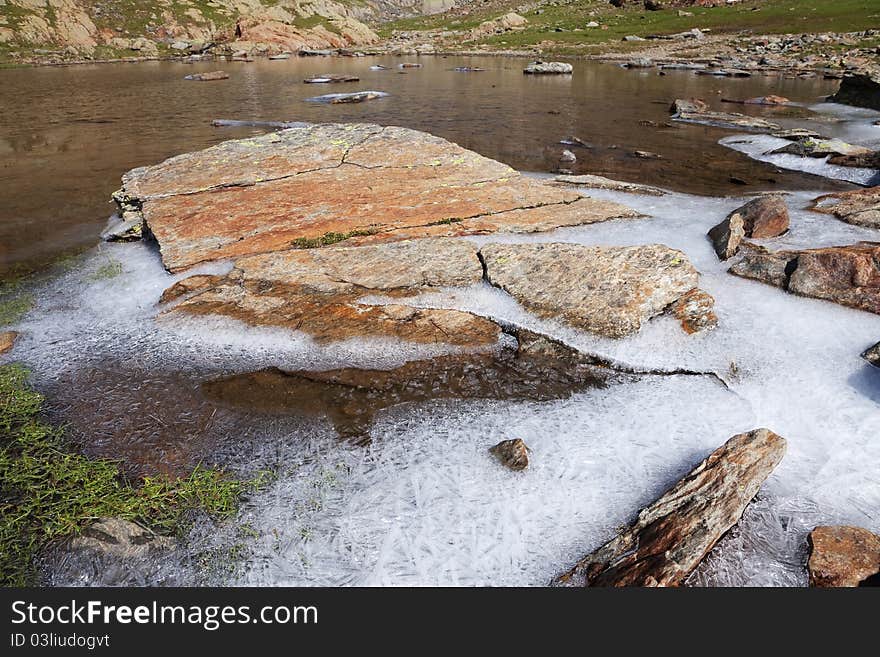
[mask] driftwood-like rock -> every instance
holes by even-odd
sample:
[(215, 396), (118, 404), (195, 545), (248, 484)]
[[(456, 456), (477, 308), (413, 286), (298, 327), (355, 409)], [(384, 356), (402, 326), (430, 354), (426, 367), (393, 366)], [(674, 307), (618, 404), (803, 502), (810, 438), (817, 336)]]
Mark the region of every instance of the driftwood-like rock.
[(573, 568), (556, 579), (552, 584), (566, 586), (676, 586), (681, 584), (724, 534), (739, 521), (746, 507), (766, 479), (784, 456), (787, 441), (766, 428), (735, 436), (716, 450), (654, 503), (640, 511), (636, 521), (599, 549), (580, 560)]
[(682, 252), (658, 244), (624, 247), (592, 247), (562, 243), (543, 243), (539, 244), (488, 244), (480, 250), (489, 282), (509, 293), (532, 312), (544, 317), (560, 319), (572, 325), (607, 337), (620, 338), (637, 332), (644, 322), (661, 313), (669, 306), (698, 285), (699, 274)]
[(747, 254), (729, 269), (731, 274), (767, 283), (799, 295), (831, 301), (845, 306), (880, 314), (880, 243), (861, 242), (856, 244), (797, 251), (782, 251), (772, 252), (760, 247), (751, 246)]
[(847, 526), (821, 526), (815, 528), (809, 535), (810, 556), (808, 562), (810, 585), (814, 587), (854, 587), (870, 585), (880, 586), (880, 536), (862, 528)]

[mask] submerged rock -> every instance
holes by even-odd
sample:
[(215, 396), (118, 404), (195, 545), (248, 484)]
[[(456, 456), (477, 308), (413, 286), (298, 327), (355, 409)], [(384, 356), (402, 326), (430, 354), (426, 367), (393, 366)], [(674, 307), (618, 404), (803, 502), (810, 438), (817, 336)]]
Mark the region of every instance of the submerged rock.
[(14, 331), (5, 331), (0, 333), (0, 355), (4, 354), (11, 351), (18, 336), (18, 333)]
[(507, 166), (432, 135), (408, 129), (367, 124), (320, 124), (293, 128), (253, 138), (227, 141), (202, 151), (176, 156), (157, 165), (135, 169), (124, 175), (122, 196), (141, 209), (147, 227), (158, 243), (164, 266), (175, 272), (203, 262), (289, 249), (296, 246), (323, 246), (345, 241), (347, 245), (403, 240), (417, 237), (452, 236), (498, 232), (533, 232), (618, 218), (639, 216), (637, 212), (614, 202), (584, 197), (576, 191), (524, 176)]
[(847, 526), (821, 526), (815, 528), (809, 535), (810, 554), (808, 564), (811, 587), (855, 587), (871, 585), (871, 579), (874, 586), (880, 585), (880, 536), (862, 528)]
[(584, 175), (559, 175), (554, 178), (554, 182), (562, 184), (568, 185), (633, 193), (656, 196), (662, 196), (668, 193), (664, 190), (659, 188), (641, 184), (619, 181), (596, 175), (586, 174)]
[(561, 62), (545, 62), (537, 61), (529, 64), (523, 71), (526, 74), (570, 74), (573, 70), (573, 64)]
[(880, 342), (864, 352), (861, 356), (869, 363), (876, 367), (880, 368)]
[(255, 325), (271, 325), (302, 331), (323, 342), (359, 337), (393, 337), (414, 342), (478, 346), (493, 345), (501, 332), (495, 323), (467, 312), (441, 309), (418, 309), (399, 304), (375, 305), (358, 302), (360, 298), (370, 294), (392, 295), (414, 294), (429, 288), (472, 285), (482, 280), (482, 270), (475, 246), (464, 240), (444, 239), (422, 239), (367, 246), (286, 250), (240, 258), (230, 273), (224, 276), (196, 276), (194, 285), (182, 280), (163, 296), (168, 301), (186, 295), (169, 313), (219, 314)]
[(670, 108), (671, 114), (692, 113), (698, 113), (708, 111), (708, 105), (701, 99), (692, 98), (690, 99), (678, 99), (674, 100)]
[(555, 586), (679, 586), (726, 532), (739, 521), (746, 507), (764, 482), (783, 457), (786, 449), (786, 440), (766, 428), (735, 436), (715, 451), (655, 502), (640, 511), (636, 521), (599, 549), (580, 560), (574, 567), (554, 581)]
[(369, 90), (360, 92), (328, 94), (305, 99), (306, 101), (311, 102), (334, 104), (344, 104), (359, 103), (389, 96), (385, 92)]
[(730, 99), (726, 98), (722, 99), (722, 102), (735, 104), (758, 105), (776, 106), (787, 105), (791, 103), (789, 99), (781, 96), (773, 95), (767, 95), (769, 96), (755, 97), (743, 100)]
[(761, 118), (748, 116), (743, 114), (711, 111), (703, 101), (696, 99), (687, 100), (677, 99), (673, 102), (671, 109), (673, 121), (702, 124), (717, 127), (755, 131), (762, 131), (779, 130), (780, 126)]
[(880, 69), (857, 72), (844, 77), (838, 92), (828, 98), (829, 101), (872, 109), (880, 110)]
[(130, 521), (118, 518), (101, 518), (70, 540), (68, 548), (72, 551), (91, 551), (122, 559), (141, 559), (155, 552), (173, 549), (177, 543), (169, 537), (160, 536)]
[(522, 471), (529, 465), (528, 446), (520, 439), (503, 440), (488, 450), (504, 465), (514, 471)]
[(309, 84), (333, 83), (356, 82), (360, 80), (360, 78), (356, 76), (345, 74), (340, 74), (326, 73), (328, 74), (317, 75), (304, 79), (303, 82)]
[(213, 72), (198, 73), (185, 76), (184, 80), (197, 81), (215, 81), (229, 79), (229, 75), (224, 71), (215, 71)]
[(307, 417), (326, 417), (340, 436), (360, 442), (368, 441), (375, 416), (384, 409), (404, 404), (443, 399), (489, 399), (543, 401), (568, 398), (575, 393), (606, 385), (614, 374), (606, 366), (594, 364), (593, 359), (550, 341), (559, 351), (529, 348), (541, 339), (524, 331), (527, 341), (525, 348), (504, 346), (491, 353), (446, 355), (427, 360), (411, 361), (393, 369), (376, 370), (347, 368), (325, 371), (306, 370), (287, 372), (275, 368), (252, 373), (239, 374), (206, 382), (201, 387), (203, 395), (215, 403), (259, 412), (292, 414)]
[(812, 210), (823, 213), (830, 214), (843, 221), (850, 224), (872, 228), (880, 228), (880, 186), (863, 189), (822, 195), (813, 200)]
[(770, 252), (760, 247), (752, 247), (746, 255), (729, 270), (732, 274), (770, 284), (799, 295), (831, 301), (845, 306), (880, 314), (880, 243), (861, 242), (856, 244), (807, 250)]
[(636, 333), (644, 322), (661, 313), (670, 305), (697, 286), (699, 274), (683, 253), (662, 245), (651, 245), (624, 247), (590, 247), (573, 244), (543, 243), (539, 244), (488, 244), (480, 250), (489, 282), (509, 293), (529, 310), (541, 316), (560, 319), (572, 325), (607, 337), (618, 338)]

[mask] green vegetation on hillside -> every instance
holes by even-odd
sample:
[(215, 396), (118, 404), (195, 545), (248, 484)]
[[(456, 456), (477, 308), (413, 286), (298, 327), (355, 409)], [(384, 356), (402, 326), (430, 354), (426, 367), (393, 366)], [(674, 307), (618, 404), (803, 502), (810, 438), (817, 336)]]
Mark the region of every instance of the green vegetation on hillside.
[(233, 480), (219, 471), (198, 467), (186, 478), (145, 477), (135, 484), (124, 481), (115, 462), (104, 459), (90, 459), (74, 451), (64, 440), (62, 431), (41, 419), (43, 397), (28, 385), (28, 372), (18, 364), (0, 366), (0, 586), (21, 586), (35, 583), (34, 559), (49, 542), (76, 534), (99, 517), (116, 517), (138, 522), (164, 533), (173, 533), (181, 529), (190, 513), (197, 509), (217, 518), (225, 518), (235, 514), (240, 496), (260, 483)]
[[(617, 9), (604, 0), (572, 0), (568, 2), (551, 2), (524, 14), (530, 24), (526, 29), (487, 37), (481, 42), (509, 47), (532, 45), (545, 41), (553, 41), (563, 45), (617, 43), (626, 35), (646, 36), (652, 34), (670, 34), (698, 27), (716, 33), (751, 31), (757, 34), (774, 34), (816, 32), (850, 32), (880, 27), (880, 0), (749, 0), (730, 6), (686, 8), (694, 16), (679, 16), (679, 9), (645, 11), (640, 2), (624, 9)], [(491, 13), (475, 12), (465, 17), (443, 14), (399, 21), (382, 26), (381, 33), (387, 37), (393, 30), (470, 29), (485, 20), (496, 18), (504, 13), (496, 6)], [(608, 29), (585, 27), (591, 21), (597, 22)], [(513, 10), (517, 4), (512, 2), (507, 11)]]

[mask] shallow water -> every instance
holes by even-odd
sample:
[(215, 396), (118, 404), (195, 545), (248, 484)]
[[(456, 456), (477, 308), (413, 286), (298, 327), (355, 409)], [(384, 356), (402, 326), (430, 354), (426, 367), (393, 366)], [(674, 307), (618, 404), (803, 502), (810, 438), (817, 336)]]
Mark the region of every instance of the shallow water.
[[(693, 125), (667, 124), (669, 103), (676, 97), (703, 96), (717, 109), (778, 117), (784, 122), (807, 112), (799, 108), (767, 108), (720, 103), (721, 95), (737, 99), (777, 93), (802, 103), (814, 104), (836, 89), (836, 81), (758, 75), (747, 79), (718, 79), (685, 71), (630, 71), (611, 64), (577, 62), (572, 76), (523, 76), (524, 59), (422, 57), (423, 68), (398, 72), (399, 58), (293, 58), (283, 61), (115, 64), (0, 70), (0, 271), (14, 263), (47, 260), (67, 250), (93, 245), (113, 208), (108, 200), (126, 170), (229, 139), (259, 132), (251, 128), (213, 128), (212, 119), (295, 121), (367, 121), (426, 130), (524, 171), (549, 171), (557, 167), (563, 139), (573, 135), (593, 145), (594, 149), (574, 148), (579, 161), (573, 169), (700, 194), (727, 193), (737, 189), (731, 177), (747, 182), (750, 188), (827, 189), (834, 186), (824, 179), (796, 174), (753, 161), (716, 143), (730, 131)], [(366, 90), (388, 91), (389, 97), (354, 105), (327, 105), (302, 102), (317, 93)], [(306, 85), (300, 80), (324, 72), (358, 74), (360, 83)], [(223, 68), (231, 79), (217, 82), (183, 81), (184, 74)], [(634, 149), (659, 153), (663, 160), (633, 158)], [(453, 68), (477, 64), (487, 70), (462, 74)], [(390, 71), (369, 71), (374, 63), (388, 64)]]

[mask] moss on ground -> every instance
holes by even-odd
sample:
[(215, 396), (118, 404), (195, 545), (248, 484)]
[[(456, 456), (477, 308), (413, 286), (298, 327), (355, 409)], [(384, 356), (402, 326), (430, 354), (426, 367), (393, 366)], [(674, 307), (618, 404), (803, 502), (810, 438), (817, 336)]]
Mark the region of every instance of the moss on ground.
[(376, 233), (377, 229), (367, 229), (363, 230), (355, 230), (344, 233), (333, 232), (329, 232), (315, 238), (297, 238), (290, 243), (294, 248), (301, 249), (317, 248), (332, 245), (347, 240), (354, 237), (372, 235)]
[(44, 398), (28, 385), (28, 372), (18, 364), (0, 366), (0, 586), (21, 586), (36, 582), (34, 560), (49, 542), (73, 536), (99, 517), (117, 517), (141, 523), (158, 532), (169, 534), (182, 530), (190, 513), (199, 509), (218, 519), (235, 515), (241, 496), (261, 483), (262, 479), (246, 482), (235, 480), (216, 470), (198, 467), (186, 478), (145, 477), (136, 483), (126, 482), (122, 477), (117, 463), (106, 459), (92, 459), (75, 452), (65, 440), (61, 429), (51, 426), (41, 418)]

